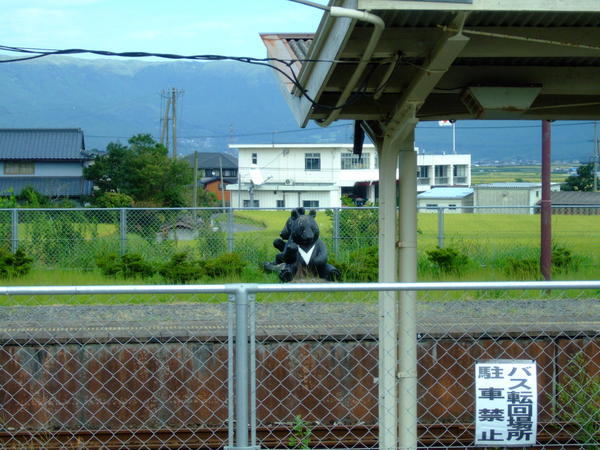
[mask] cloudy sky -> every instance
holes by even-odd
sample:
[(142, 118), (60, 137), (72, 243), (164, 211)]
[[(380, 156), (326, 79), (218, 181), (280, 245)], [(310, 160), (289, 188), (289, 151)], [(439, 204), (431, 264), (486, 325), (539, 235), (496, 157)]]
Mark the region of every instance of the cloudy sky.
[(266, 53), (258, 35), (262, 32), (315, 32), (323, 11), (286, 0), (56, 0), (0, 0), (2, 11), (0, 18), (0, 45), (56, 49), (77, 48), (116, 51), (136, 51), (186, 54), (215, 54), (233, 56), (265, 57)]

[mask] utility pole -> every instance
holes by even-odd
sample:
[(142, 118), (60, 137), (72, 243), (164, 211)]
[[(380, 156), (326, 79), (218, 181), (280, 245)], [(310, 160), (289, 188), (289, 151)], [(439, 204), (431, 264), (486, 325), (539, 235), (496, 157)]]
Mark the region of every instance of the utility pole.
[(225, 197), (225, 190), (223, 174), (222, 159), (221, 155), (220, 157), (219, 155), (219, 162), (220, 182), (220, 186), (222, 201), (222, 207), (225, 208), (225, 202), (226, 204)]
[(162, 124), (161, 128), (161, 132), (160, 143), (164, 146), (168, 148), (169, 136), (169, 127), (168, 129), (169, 121), (169, 115), (171, 107), (171, 97), (165, 97), (164, 90), (160, 97), (166, 99), (164, 113), (161, 119)]
[(599, 142), (598, 133), (598, 121), (594, 121), (594, 154), (593, 177), (594, 182), (593, 185), (593, 190), (595, 193), (598, 189), (598, 174), (600, 154)]
[[(165, 110), (162, 119), (161, 134), (160, 143), (165, 146), (168, 151), (170, 147), (173, 159), (177, 158), (177, 100), (179, 96), (183, 95), (184, 91), (172, 88), (169, 90), (163, 90), (161, 94), (161, 98), (165, 99)], [(169, 121), (171, 125), (171, 140), (169, 140)]]
[(177, 90), (173, 87), (171, 92), (172, 98), (172, 102), (171, 100), (172, 106), (172, 150), (173, 148), (172, 156), (175, 160), (177, 156), (177, 150), (176, 127), (176, 115), (177, 107), (176, 109), (177, 94)]
[(198, 151), (195, 151), (194, 154), (193, 164), (194, 168), (193, 181), (193, 194), (192, 205), (195, 209), (198, 205)]
[(550, 281), (552, 277), (552, 234), (551, 221), (552, 217), (550, 180), (551, 170), (551, 122), (547, 120), (542, 120), (542, 188), (541, 211), (540, 217), (541, 219), (541, 235), (540, 270), (544, 280)]

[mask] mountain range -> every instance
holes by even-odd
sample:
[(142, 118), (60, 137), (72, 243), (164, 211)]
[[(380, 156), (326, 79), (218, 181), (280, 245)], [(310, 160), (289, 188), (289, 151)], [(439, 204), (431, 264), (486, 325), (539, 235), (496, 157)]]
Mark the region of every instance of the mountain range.
[[(273, 71), (269, 68), (232, 61), (198, 62), (173, 62), (114, 59), (89, 59), (59, 56), (54, 56), (36, 60), (0, 64), (0, 128), (30, 128), (75, 127), (83, 129), (87, 148), (103, 150), (110, 141), (125, 141), (136, 133), (149, 133), (159, 139), (166, 95), (173, 87), (180, 92), (177, 98), (177, 120), (178, 152), (182, 154), (198, 151), (227, 151), (228, 144), (346, 142), (352, 142), (352, 124), (345, 120), (324, 129), (312, 124), (305, 129), (300, 129), (287, 106)], [(461, 121), (455, 125), (455, 148), (457, 153), (471, 153), (474, 162), (540, 161), (541, 129), (539, 121)], [(593, 153), (594, 126), (592, 121), (554, 122), (553, 127), (553, 160), (588, 161)], [(436, 122), (425, 122), (417, 126), (416, 145), (425, 153), (452, 153), (452, 127), (442, 127)]]

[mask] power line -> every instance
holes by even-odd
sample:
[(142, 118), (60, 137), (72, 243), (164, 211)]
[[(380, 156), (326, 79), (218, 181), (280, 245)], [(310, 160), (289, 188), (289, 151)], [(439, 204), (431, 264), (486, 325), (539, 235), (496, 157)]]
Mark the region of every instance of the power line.
[[(287, 134), (308, 132), (315, 131), (323, 131), (319, 128), (299, 128), (295, 129), (276, 131), (268, 131), (236, 134), (236, 133), (205, 135), (183, 136), (177, 136), (178, 140), (186, 139), (229, 138), (263, 136), (270, 136), (274, 134)], [(459, 127), (459, 130), (470, 130), (499, 129), (532, 128), (539, 128), (541, 125), (518, 125), (514, 126), (498, 125), (496, 126), (467, 126)], [(592, 125), (595, 123), (591, 121), (589, 122), (563, 123), (554, 123), (552, 127), (584, 126), (587, 125)], [(86, 134), (86, 137), (95, 138), (105, 138), (128, 139), (132, 136), (102, 135), (96, 135)], [(444, 127), (434, 126), (427, 126), (421, 125), (417, 128), (432, 130), (437, 130), (444, 131)], [(328, 126), (328, 129), (340, 128), (345, 127), (349, 127), (353, 125), (352, 123)]]
[[(299, 129), (276, 131), (271, 131), (248, 133), (235, 134), (207, 135), (185, 136), (178, 136), (177, 140), (186, 139), (195, 139), (218, 138), (229, 138), (248, 137), (278, 134), (286, 134), (316, 131), (322, 132), (324, 130), (320, 128), (297, 128)], [(132, 136), (101, 135), (96, 135), (86, 134), (86, 137), (97, 138), (109, 138), (128, 139)], [(347, 127), (349, 127), (353, 124), (341, 124), (329, 126), (328, 129)]]
[[(10, 63), (31, 60), (57, 55), (94, 54), (93, 55), (133, 58), (155, 57), (164, 59), (177, 60), (210, 61), (235, 61), (255, 65), (267, 67), (278, 72), (295, 86), (299, 91), (313, 106), (327, 110), (341, 109), (355, 102), (357, 98), (352, 98), (340, 106), (332, 106), (317, 103), (299, 81), (293, 67), (296, 62), (317, 62), (348, 63), (353, 62), (345, 60), (305, 59), (260, 58), (217, 55), (210, 54), (202, 55), (185, 55), (134, 51), (130, 52), (115, 52), (103, 50), (79, 49), (47, 49), (19, 47), (0, 45), (0, 51), (30, 54), (26, 57), (7, 59), (0, 59), (0, 63)], [(289, 73), (274, 65), (269, 63), (276, 62), (288, 67)], [(355, 95), (363, 95), (361, 91)]]
[[(54, 55), (95, 54), (95, 55), (134, 58), (155, 57), (174, 60), (212, 61), (234, 61), (266, 67), (277, 71), (294, 85), (307, 100), (315, 107), (331, 111), (344, 108), (355, 103), (360, 96), (366, 95), (366, 83), (369, 76), (361, 83), (360, 89), (341, 105), (333, 106), (317, 103), (299, 81), (293, 67), (294, 63), (299, 62), (353, 63), (349, 60), (323, 59), (294, 59), (241, 57), (209, 54), (201, 55), (183, 55), (167, 53), (142, 52), (138, 51), (126, 52), (115, 52), (103, 50), (79, 49), (50, 49), (19, 47), (0, 45), (0, 51), (33, 54), (27, 57), (8, 59), (0, 59), (0, 64), (37, 59)], [(522, 125), (520, 126), (473, 127), (459, 127), (463, 130), (471, 128), (476, 129), (494, 129), (539, 128), (539, 125)], [(284, 70), (269, 63), (276, 62), (288, 67), (289, 74)], [(302, 0), (298, 3), (313, 4), (307, 0)], [(438, 127), (426, 127), (421, 128), (434, 129)], [(556, 124), (553, 126), (569, 126)], [(593, 124), (593, 122), (587, 122), (584, 124)], [(204, 136), (208, 137), (220, 137), (218, 136)]]

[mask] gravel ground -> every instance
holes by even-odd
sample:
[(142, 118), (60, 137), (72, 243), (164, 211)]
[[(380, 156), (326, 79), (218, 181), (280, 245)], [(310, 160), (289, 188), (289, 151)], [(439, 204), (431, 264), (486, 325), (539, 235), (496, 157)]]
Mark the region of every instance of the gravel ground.
[[(220, 338), (227, 335), (227, 304), (203, 303), (184, 304), (139, 305), (45, 306), (13, 306), (0, 308), (0, 340), (94, 339), (103, 340), (135, 338), (140, 339), (156, 338), (160, 339), (193, 337)], [(418, 333), (440, 335), (451, 333), (497, 334), (501, 333), (520, 334), (525, 331), (550, 334), (583, 332), (594, 335), (600, 334), (600, 299), (579, 299), (575, 300), (507, 300), (418, 302)], [(257, 331), (259, 335), (320, 335), (377, 334), (377, 302), (289, 302), (257, 303)]]

